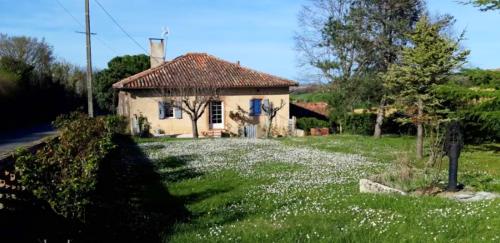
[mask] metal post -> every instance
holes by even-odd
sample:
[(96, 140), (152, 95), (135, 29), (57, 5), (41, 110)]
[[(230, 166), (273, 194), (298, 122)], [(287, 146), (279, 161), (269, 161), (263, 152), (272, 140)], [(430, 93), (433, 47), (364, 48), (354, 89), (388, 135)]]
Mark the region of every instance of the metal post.
[(450, 125), (447, 131), (444, 146), (445, 151), (449, 159), (449, 171), (448, 186), (447, 191), (457, 191), (458, 189), (457, 181), (458, 167), (458, 161), (460, 154), (461, 150), (463, 147), (463, 138), (459, 123), (458, 122), (454, 122), (450, 124)]
[(448, 187), (448, 191), (457, 191), (457, 184), (458, 164), (459, 150), (460, 150), (459, 146), (461, 146), (457, 143), (450, 144), (448, 156), (449, 158), (449, 176)]
[(92, 84), (92, 72), (91, 51), (91, 42), (90, 21), (89, 4), (89, 0), (85, 0), (85, 7), (86, 29), (86, 45), (87, 67), (87, 89), (88, 109), (88, 113), (89, 117), (94, 117), (93, 105)]

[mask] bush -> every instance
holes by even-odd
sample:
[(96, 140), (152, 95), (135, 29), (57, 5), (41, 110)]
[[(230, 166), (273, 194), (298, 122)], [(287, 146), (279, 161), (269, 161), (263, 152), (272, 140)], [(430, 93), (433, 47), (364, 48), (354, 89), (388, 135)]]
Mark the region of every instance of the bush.
[(59, 118), (53, 123), (60, 131), (58, 138), (52, 140), (34, 154), (21, 151), (16, 160), (16, 169), (21, 175), (20, 182), (30, 190), (36, 198), (46, 201), (55, 212), (65, 217), (83, 222), (85, 218), (85, 211), (92, 202), (92, 198), (95, 192), (99, 167), (115, 146), (112, 141), (113, 132), (114, 128), (109, 127), (109, 122), (105, 117), (89, 118), (84, 114), (80, 113), (74, 113)]
[(298, 118), (297, 121), (296, 126), (297, 124), (297, 128), (301, 129), (307, 132), (309, 132), (311, 128), (317, 128), (326, 127), (330, 127), (330, 126), (329, 122), (321, 120), (316, 118), (308, 117), (304, 117), (302, 118)]
[(127, 134), (128, 132), (127, 125), (128, 127), (128, 121), (125, 117), (116, 115), (111, 115), (106, 117), (107, 128), (111, 129), (108, 131), (111, 132), (113, 134)]
[(414, 124), (410, 123), (403, 123), (399, 120), (403, 119), (407, 119), (410, 117), (403, 112), (399, 111), (397, 111), (384, 118), (383, 125), (382, 123), (382, 128), (383, 134), (387, 134), (408, 135), (416, 135), (416, 127)]
[(369, 135), (373, 135), (376, 119), (376, 114), (370, 113), (364, 113), (360, 114), (349, 114), (347, 117), (346, 122), (345, 131), (349, 133), (356, 134)]
[(136, 114), (137, 123), (137, 127), (138, 131), (136, 131), (136, 135), (143, 138), (150, 137), (151, 137), (150, 130), (151, 126), (146, 117), (141, 114), (138, 117)]

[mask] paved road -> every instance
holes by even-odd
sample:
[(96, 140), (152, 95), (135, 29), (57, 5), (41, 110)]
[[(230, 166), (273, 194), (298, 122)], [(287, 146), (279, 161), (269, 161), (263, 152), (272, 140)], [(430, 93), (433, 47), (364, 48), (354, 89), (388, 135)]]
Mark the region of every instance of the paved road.
[(0, 133), (0, 155), (15, 150), (16, 148), (28, 145), (38, 140), (48, 136), (54, 135), (56, 134), (56, 130), (52, 128), (50, 124), (45, 124), (36, 126), (29, 129), (25, 129), (13, 131), (3, 132)]

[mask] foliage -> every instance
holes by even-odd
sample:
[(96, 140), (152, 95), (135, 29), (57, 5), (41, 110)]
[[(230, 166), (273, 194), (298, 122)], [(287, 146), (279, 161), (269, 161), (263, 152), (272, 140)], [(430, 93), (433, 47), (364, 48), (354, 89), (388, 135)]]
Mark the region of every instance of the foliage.
[(126, 117), (117, 115), (110, 115), (105, 117), (106, 121), (106, 126), (112, 134), (116, 135), (125, 134), (129, 131), (127, 125), (128, 127), (128, 120)]
[(397, 159), (392, 163), (388, 169), (381, 173), (373, 176), (371, 179), (375, 181), (384, 185), (402, 190), (406, 192), (411, 192), (428, 187), (436, 183), (436, 177), (428, 170), (423, 170), (416, 167), (416, 163), (410, 159), (408, 154), (403, 153), (399, 153)]
[(373, 131), (375, 123), (376, 114), (370, 113), (366, 113), (358, 114), (352, 113), (347, 116), (346, 125), (346, 131), (353, 134), (368, 135), (374, 134), (373, 133)]
[(388, 65), (395, 61), (406, 42), (408, 34), (424, 10), (424, 2), (420, 0), (364, 0), (360, 1), (354, 0), (339, 1), (331, 0), (316, 0), (303, 7), (299, 17), (301, 30), (296, 37), (297, 47), (305, 59), (305, 62), (319, 69), (328, 81), (348, 81), (354, 77), (367, 75), (371, 72), (384, 72)]
[(51, 73), (52, 79), (54, 83), (58, 83), (64, 86), (68, 93), (73, 94), (80, 96), (85, 96), (87, 91), (86, 88), (86, 72), (80, 67), (65, 61), (57, 61), (51, 64)]
[(452, 81), (457, 84), (467, 86), (467, 87), (474, 86), (480, 86), (486, 88), (494, 88), (498, 90), (500, 89), (500, 70), (485, 70), (476, 68), (474, 69), (462, 69), (455, 77)]
[(52, 47), (43, 40), (21, 36), (9, 36), (0, 34), (0, 109), (6, 114), (10, 114), (12, 119), (4, 119), (3, 124), (0, 130), (9, 130), (21, 127), (49, 121), (59, 114), (74, 110), (83, 104), (82, 100), (83, 90), (75, 87), (80, 87), (83, 82), (83, 72), (76, 66), (63, 62), (58, 62), (54, 59)]
[[(304, 63), (312, 66), (321, 71), (323, 78), (332, 83), (339, 83), (332, 88), (335, 94), (331, 103), (332, 109), (342, 113), (333, 118), (341, 127), (345, 119), (344, 107), (353, 107), (362, 106), (368, 108), (375, 106), (379, 107), (377, 127), (377, 134), (380, 133), (386, 101), (385, 95), (389, 92), (383, 85), (383, 81), (380, 74), (385, 73), (390, 65), (399, 61), (403, 47), (409, 42), (408, 34), (412, 31), (421, 14), (425, 11), (425, 0), (349, 0), (345, 1), (327, 0), (314, 0), (303, 8), (299, 17), (301, 32), (296, 36), (296, 40), (298, 49), (305, 59)], [(349, 92), (348, 99), (344, 100), (340, 99), (339, 92)], [(346, 85), (341, 83), (351, 83)]]
[(33, 68), (36, 78), (31, 82), (39, 82), (50, 74), (50, 67), (54, 59), (53, 53), (53, 49), (50, 45), (46, 43), (44, 39), (40, 40), (36, 38), (21, 36), (10, 36), (0, 33), (0, 57), (13, 59), (23, 63)]
[[(449, 117), (460, 120), (463, 125), (465, 134), (465, 141), (469, 143), (479, 143), (489, 141), (500, 141), (500, 109), (500, 90), (497, 88), (489, 88), (491, 83), (497, 80), (486, 81), (488, 82), (483, 86), (465, 87), (461, 85), (453, 84), (447, 84), (434, 87), (433, 92), (435, 96), (444, 101), (443, 103), (449, 110)], [(485, 83), (481, 81), (479, 83)]]
[(321, 120), (316, 118), (308, 117), (301, 117), (303, 118), (298, 118), (296, 122), (297, 128), (301, 129), (307, 132), (309, 132), (311, 128), (319, 128), (330, 127), (330, 124), (326, 121)]
[(97, 175), (99, 168), (110, 152), (115, 146), (112, 141), (112, 129), (108, 125), (105, 118), (89, 118), (85, 115), (80, 113), (72, 113), (72, 114), (58, 117), (54, 124), (61, 132), (57, 139), (51, 140), (41, 149), (37, 151), (34, 155), (25, 151), (20, 153), (16, 161), (16, 169), (22, 175), (20, 181), (25, 186), (38, 198), (47, 202), (55, 212), (65, 217), (84, 222), (86, 209), (92, 204), (92, 198), (95, 192), (97, 181)]
[(500, 8), (500, 0), (470, 0), (465, 3), (472, 4), (476, 7), (478, 7), (482, 10), (480, 11), (499, 10)]
[(146, 117), (141, 114), (138, 116), (136, 116), (137, 122), (138, 122), (139, 136), (144, 138), (146, 137), (148, 137), (152, 134), (150, 134), (150, 130), (151, 126)]
[(407, 135), (415, 135), (415, 127), (413, 124), (407, 123), (402, 123), (401, 120), (405, 120), (409, 119), (409, 116), (403, 111), (397, 111), (393, 113), (384, 118), (383, 127), (382, 125), (383, 133), (386, 134)]
[(418, 99), (432, 103), (432, 98), (430, 92), (432, 87), (438, 84), (442, 84), (448, 81), (452, 71), (464, 63), (469, 51), (460, 51), (459, 42), (451, 39), (443, 35), (442, 32), (451, 23), (452, 19), (447, 18), (432, 24), (426, 15), (417, 24), (415, 31), (411, 36), (411, 40), (413, 45), (404, 49), (402, 62), (391, 66), (389, 71), (385, 77), (387, 86), (394, 90), (399, 90), (396, 98), (408, 105), (415, 106)]
[(123, 79), (143, 71), (150, 67), (150, 61), (148, 56), (143, 54), (130, 56), (132, 55), (119, 56), (114, 58), (108, 62), (108, 67), (105, 69), (98, 72), (95, 76), (94, 89), (94, 93), (97, 104), (101, 110), (108, 113), (114, 111), (115, 103), (114, 91), (112, 87), (113, 84)]
[(385, 76), (386, 86), (393, 91), (395, 100), (401, 105), (407, 108), (409, 114), (413, 116), (411, 121), (417, 126), (417, 156), (423, 158), (423, 144), (424, 124), (430, 124), (429, 121), (434, 120), (438, 120), (441, 112), (441, 101), (433, 94), (432, 90), (434, 86), (445, 83), (448, 81), (453, 71), (462, 65), (469, 53), (460, 49), (459, 42), (464, 36), (455, 41), (442, 33), (451, 24), (453, 19), (449, 16), (432, 23), (427, 16), (423, 16), (416, 25), (415, 31), (410, 36), (412, 46), (404, 47), (401, 63), (391, 65), (388, 72)]

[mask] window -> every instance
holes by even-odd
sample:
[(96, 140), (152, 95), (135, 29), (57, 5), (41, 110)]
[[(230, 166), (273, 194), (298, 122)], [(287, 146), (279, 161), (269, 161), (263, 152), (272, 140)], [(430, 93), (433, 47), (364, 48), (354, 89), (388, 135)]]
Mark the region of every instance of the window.
[(171, 105), (170, 104), (166, 104), (166, 109), (165, 107), (166, 113), (166, 118), (173, 118), (174, 116), (174, 107)]
[(159, 102), (159, 119), (174, 118), (176, 113), (175, 111), (177, 109), (169, 103), (167, 102)]
[(219, 125), (223, 123), (223, 106), (221, 101), (214, 101), (210, 103), (210, 122), (214, 128)]
[(253, 116), (257, 116), (261, 115), (261, 106), (262, 100), (260, 99), (251, 99), (250, 102), (250, 115)]

